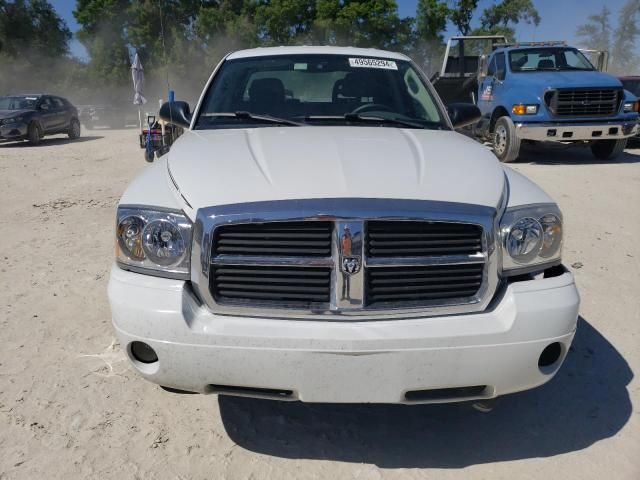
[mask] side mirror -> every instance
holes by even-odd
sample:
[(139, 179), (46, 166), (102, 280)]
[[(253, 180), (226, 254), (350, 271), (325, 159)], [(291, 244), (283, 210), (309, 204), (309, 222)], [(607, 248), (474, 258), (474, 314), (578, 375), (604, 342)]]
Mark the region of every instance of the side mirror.
[(188, 102), (178, 101), (173, 102), (167, 102), (162, 105), (159, 112), (160, 118), (165, 121), (184, 128), (189, 128), (191, 122), (192, 116)]
[(481, 118), (481, 113), (479, 109), (476, 105), (469, 103), (452, 103), (447, 106), (448, 113), (454, 128), (454, 129), (458, 129), (477, 123)]
[(478, 77), (480, 80), (484, 79), (487, 75), (488, 69), (487, 56), (482, 54), (479, 58), (478, 63)]
[(597, 62), (597, 69), (602, 72), (606, 72), (608, 71), (608, 67), (609, 53), (606, 51), (600, 51), (599, 53), (598, 51)]

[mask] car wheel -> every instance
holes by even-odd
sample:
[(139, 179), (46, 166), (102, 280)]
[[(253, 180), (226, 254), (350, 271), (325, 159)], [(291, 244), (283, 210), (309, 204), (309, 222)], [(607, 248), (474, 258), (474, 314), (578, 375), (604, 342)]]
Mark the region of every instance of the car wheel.
[(591, 142), (591, 149), (592, 153), (598, 160), (612, 160), (619, 156), (624, 150), (627, 144), (627, 139), (609, 140), (602, 140)]
[(515, 126), (511, 118), (507, 116), (502, 116), (496, 122), (493, 131), (493, 149), (495, 154), (501, 162), (511, 162), (517, 159), (519, 155), (520, 145), (520, 140), (517, 136)]
[(42, 132), (38, 124), (33, 122), (28, 126), (27, 140), (31, 145), (35, 145), (39, 144), (42, 138)]
[(81, 133), (81, 129), (80, 122), (76, 119), (72, 119), (68, 133), (69, 138), (71, 139), (75, 139), (79, 138)]

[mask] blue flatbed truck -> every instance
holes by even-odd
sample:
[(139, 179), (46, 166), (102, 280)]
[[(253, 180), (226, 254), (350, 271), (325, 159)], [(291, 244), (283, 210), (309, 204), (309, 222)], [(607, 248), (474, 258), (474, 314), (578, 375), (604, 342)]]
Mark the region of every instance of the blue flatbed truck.
[(441, 71), (432, 78), (432, 82), (445, 104), (470, 101), (477, 104), (482, 114), (481, 120), (470, 129), (475, 138), (490, 142), (497, 157), (504, 162), (511, 162), (518, 158), (522, 142), (551, 142), (569, 144), (588, 144), (594, 156), (600, 159), (612, 159), (623, 152), (628, 138), (638, 132), (638, 99), (630, 92), (626, 91), (618, 78), (600, 71), (606, 61), (606, 54), (596, 55), (598, 69), (593, 65), (581, 51), (562, 42), (507, 43), (505, 38), (500, 36), (452, 37), (448, 43)]

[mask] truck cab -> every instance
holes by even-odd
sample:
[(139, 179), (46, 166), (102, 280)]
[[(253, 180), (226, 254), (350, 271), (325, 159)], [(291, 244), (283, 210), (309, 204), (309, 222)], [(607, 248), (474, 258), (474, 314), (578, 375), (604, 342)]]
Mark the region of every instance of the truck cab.
[[(562, 42), (542, 42), (509, 44), (496, 41), (496, 37), (486, 37), (491, 43), (492, 51), (486, 56), (477, 56), (478, 48), (458, 47), (458, 53), (464, 64), (470, 63), (467, 57), (477, 58), (477, 75), (468, 70), (458, 72), (458, 79), (465, 78), (465, 84), (478, 88), (469, 99), (476, 102), (482, 113), (481, 121), (472, 129), (475, 136), (492, 142), (495, 154), (501, 161), (508, 162), (517, 159), (522, 142), (555, 142), (581, 144), (588, 143), (594, 155), (600, 159), (612, 159), (624, 150), (628, 138), (637, 133), (638, 105), (636, 97), (624, 90), (620, 80), (597, 69), (581, 51)], [(472, 40), (476, 43), (481, 37), (454, 37), (461, 46)], [(606, 55), (599, 55), (601, 67), (606, 61)], [(464, 95), (464, 86), (460, 85), (458, 92)], [(451, 64), (449, 54), (443, 64)], [(460, 100), (449, 95), (449, 99)]]

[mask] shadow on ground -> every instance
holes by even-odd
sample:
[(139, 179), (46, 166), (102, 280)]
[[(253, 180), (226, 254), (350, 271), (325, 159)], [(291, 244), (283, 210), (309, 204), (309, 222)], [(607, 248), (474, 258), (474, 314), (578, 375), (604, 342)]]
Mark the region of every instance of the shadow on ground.
[(600, 160), (593, 156), (589, 147), (583, 146), (575, 146), (569, 147), (562, 145), (523, 145), (519, 157), (515, 163), (524, 163), (546, 165), (560, 164), (575, 165), (617, 164), (640, 163), (640, 144), (633, 143), (632, 148), (627, 148), (624, 153), (612, 160)]
[(503, 397), (491, 413), (481, 414), (470, 408), (468, 404), (401, 406), (388, 405), (306, 404), (219, 396), (219, 408), (226, 431), (234, 442), (251, 451), (287, 458), (321, 459), (374, 464), (385, 468), (416, 467), (461, 468), (469, 465), (537, 457), (548, 457), (585, 448), (600, 440), (610, 437), (623, 428), (633, 409), (626, 387), (634, 376), (626, 361), (614, 347), (584, 319), (580, 319), (574, 344), (562, 369), (552, 381), (538, 389)]
[(79, 143), (96, 140), (104, 138), (103, 136), (98, 136), (95, 135), (91, 136), (82, 136), (76, 139), (71, 139), (65, 136), (55, 137), (44, 137), (38, 145), (32, 145), (26, 141), (0, 143), (0, 148), (37, 148), (50, 146), (65, 145), (73, 143)]

